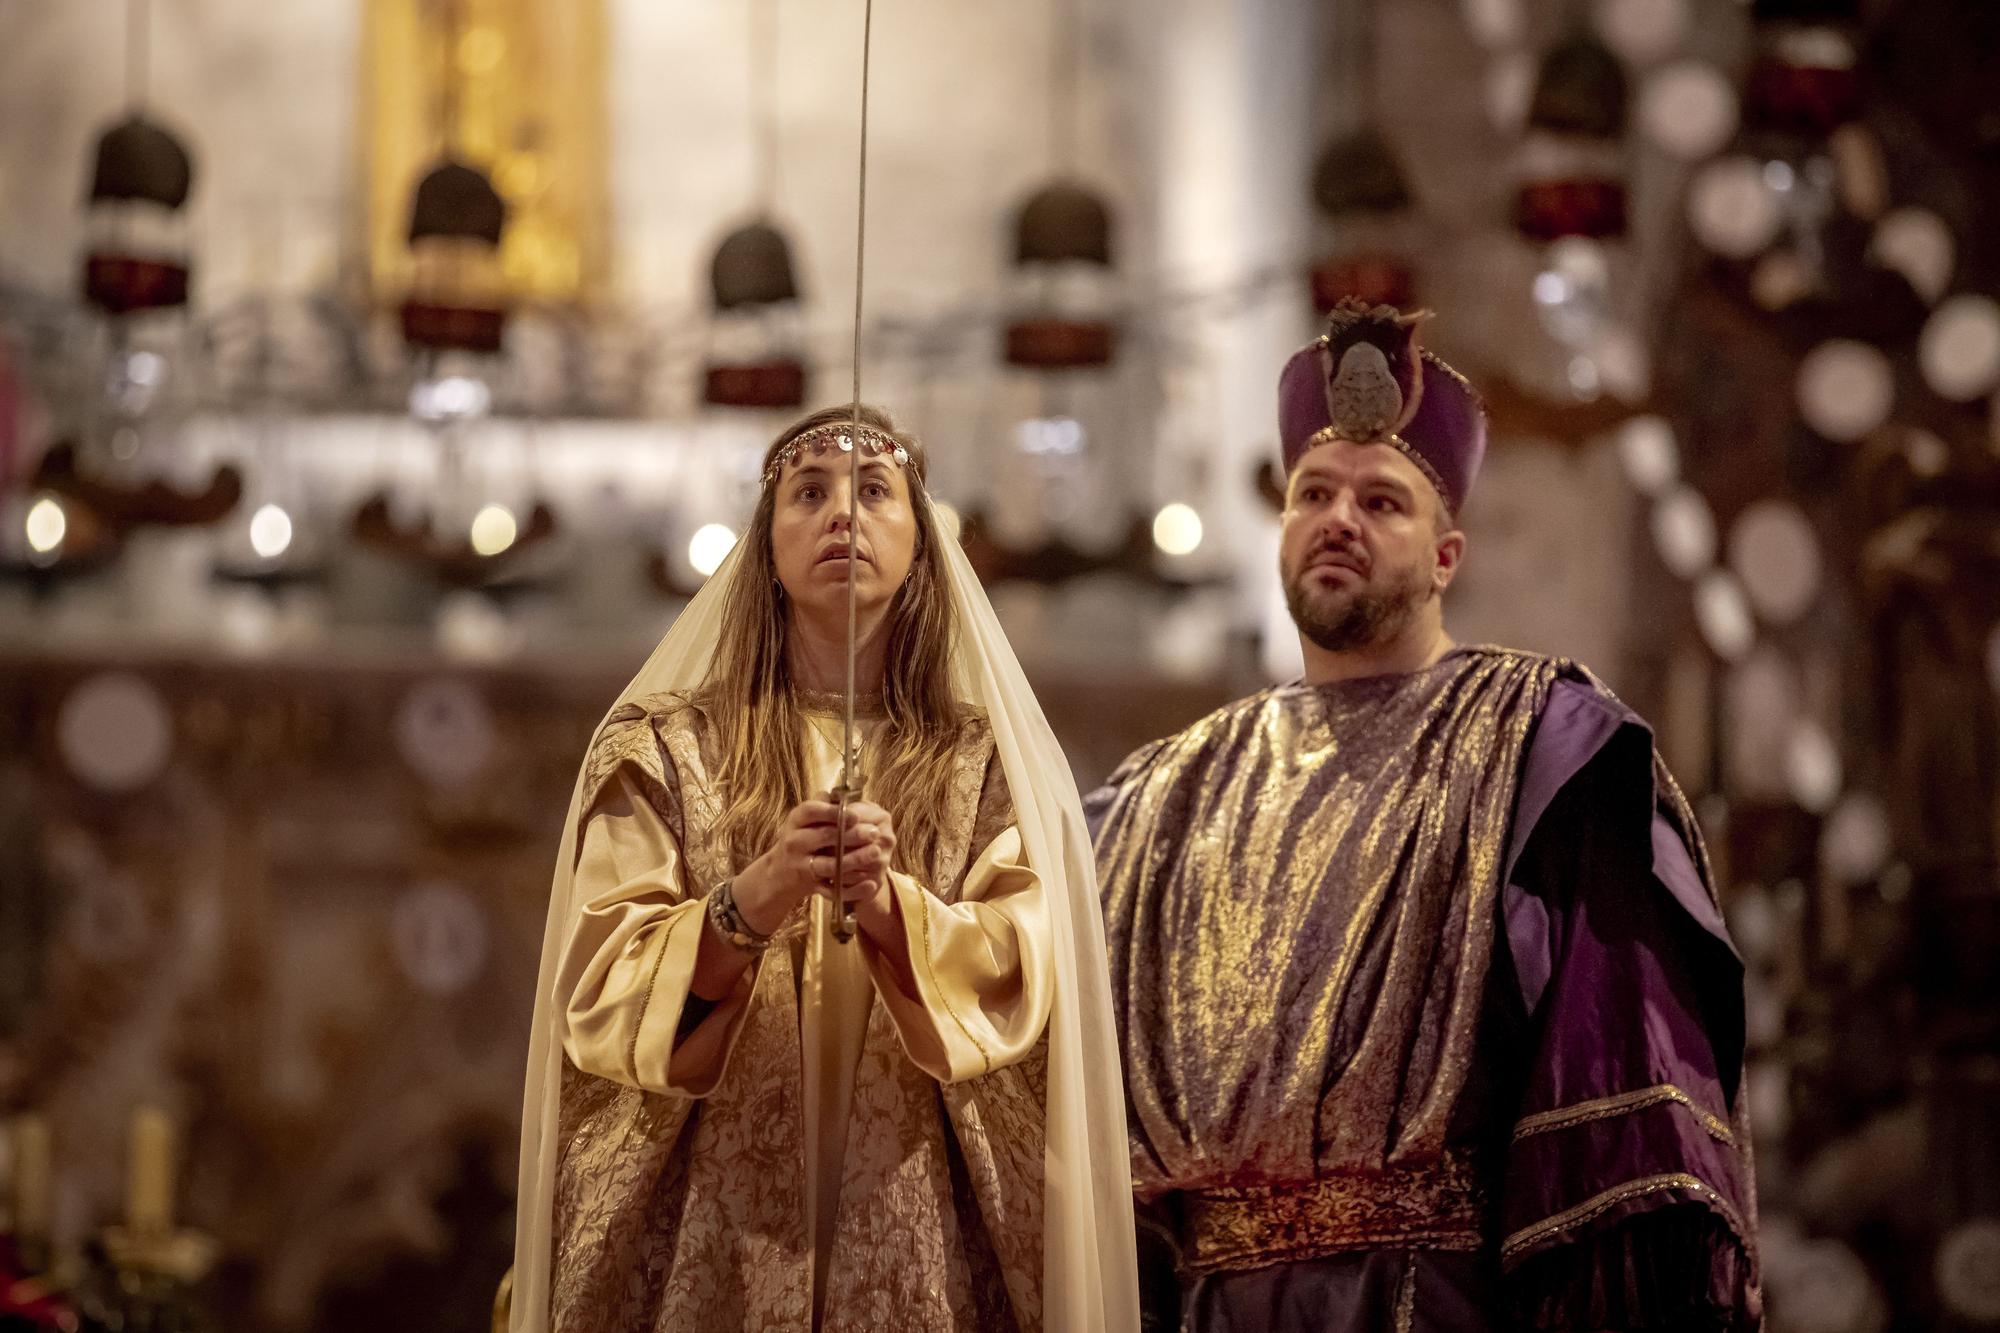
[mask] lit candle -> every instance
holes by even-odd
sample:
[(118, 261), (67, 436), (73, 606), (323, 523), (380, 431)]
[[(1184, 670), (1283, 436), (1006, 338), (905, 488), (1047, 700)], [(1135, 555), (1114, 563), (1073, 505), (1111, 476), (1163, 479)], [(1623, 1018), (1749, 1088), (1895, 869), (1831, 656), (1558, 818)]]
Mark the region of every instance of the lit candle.
[(14, 1231), (24, 1240), (45, 1240), (49, 1234), (51, 1214), (51, 1164), (49, 1128), (46, 1120), (39, 1114), (24, 1113), (14, 1118), (11, 1128), (14, 1176)]
[(127, 1226), (136, 1236), (157, 1236), (171, 1230), (174, 1171), (174, 1129), (166, 1112), (156, 1107), (143, 1107), (135, 1111), (131, 1123), (127, 1210)]

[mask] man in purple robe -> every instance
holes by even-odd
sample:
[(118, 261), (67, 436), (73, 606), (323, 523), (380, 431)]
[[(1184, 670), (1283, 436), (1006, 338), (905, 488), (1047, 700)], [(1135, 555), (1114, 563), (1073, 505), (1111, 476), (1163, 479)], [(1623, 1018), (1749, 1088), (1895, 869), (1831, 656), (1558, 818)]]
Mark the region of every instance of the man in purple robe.
[(1417, 343), (1417, 318), (1349, 304), (1283, 370), (1280, 428), (1288, 477), (1280, 565), (1307, 664), (1304, 679), (1241, 700), (1134, 754), (1087, 803), (1096, 832), (1114, 998), (1124, 1048), (1133, 1163), (1154, 1326), (1217, 1333), (1304, 1331), (1751, 1330), (1760, 1324), (1753, 1185), (1739, 1083), (1743, 1050), (1742, 968), (1727, 936), (1695, 822), (1639, 719), (1575, 664), (1512, 650), (1453, 644), (1440, 605), (1466, 550), (1456, 524), (1485, 448), (1484, 408), (1467, 382)]

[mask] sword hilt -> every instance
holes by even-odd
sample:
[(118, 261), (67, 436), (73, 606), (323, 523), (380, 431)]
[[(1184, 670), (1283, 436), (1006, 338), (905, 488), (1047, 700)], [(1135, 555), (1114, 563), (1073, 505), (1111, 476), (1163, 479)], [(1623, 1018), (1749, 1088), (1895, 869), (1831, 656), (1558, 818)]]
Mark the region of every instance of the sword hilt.
[(846, 900), (843, 893), (845, 840), (846, 832), (845, 818), (849, 802), (860, 798), (859, 786), (844, 781), (830, 792), (837, 807), (834, 884), (836, 891), (835, 912), (833, 931), (836, 940), (842, 943), (850, 942), (854, 935), (852, 904)]

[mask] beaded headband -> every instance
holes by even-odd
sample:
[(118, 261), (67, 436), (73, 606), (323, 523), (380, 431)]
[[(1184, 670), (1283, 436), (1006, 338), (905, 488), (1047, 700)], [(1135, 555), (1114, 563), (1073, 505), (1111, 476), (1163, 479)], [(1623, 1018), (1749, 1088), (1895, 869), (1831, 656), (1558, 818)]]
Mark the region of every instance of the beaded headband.
[(788, 442), (773, 457), (762, 476), (762, 483), (768, 485), (805, 451), (817, 456), (833, 452), (844, 454), (852, 452), (858, 444), (864, 456), (889, 459), (900, 466), (908, 466), (910, 454), (904, 445), (888, 434), (864, 425), (857, 428), (851, 421), (819, 426), (802, 433)]

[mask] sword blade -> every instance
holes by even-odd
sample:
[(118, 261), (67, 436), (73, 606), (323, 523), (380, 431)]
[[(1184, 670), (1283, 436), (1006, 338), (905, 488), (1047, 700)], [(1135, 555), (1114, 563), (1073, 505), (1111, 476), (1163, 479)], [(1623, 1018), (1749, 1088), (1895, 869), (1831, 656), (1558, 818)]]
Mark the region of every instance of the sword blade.
[[(847, 559), (847, 623), (841, 781), (836, 796), (840, 822), (836, 832), (836, 893), (842, 892), (845, 844), (845, 817), (849, 800), (859, 798), (860, 778), (855, 732), (856, 670), (858, 651), (856, 587), (856, 561), (861, 525), (858, 483), (862, 420), (861, 378), (863, 297), (865, 288), (865, 264), (869, 90), (871, 58), (873, 0), (864, 0), (861, 60), (861, 97), (857, 181), (856, 271), (852, 377), (852, 421), (848, 452), (850, 524)], [(853, 938), (852, 906), (841, 895), (834, 920), (834, 937), (845, 944)]]
[[(845, 681), (843, 708), (842, 764), (839, 788), (835, 792), (837, 811), (835, 892), (844, 893), (844, 860), (848, 801), (859, 796), (856, 744), (856, 680), (858, 653), (857, 556), (861, 533), (861, 515), (858, 491), (861, 422), (857, 398), (848, 455), (850, 525), (847, 554)], [(834, 923), (834, 936), (845, 944), (853, 935), (852, 904), (840, 896)]]

